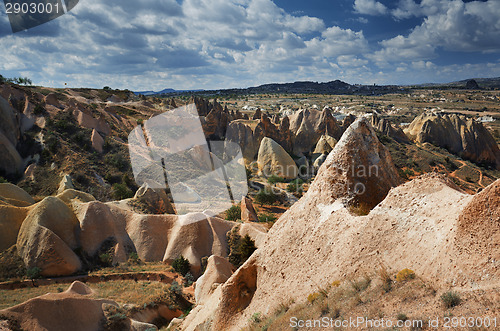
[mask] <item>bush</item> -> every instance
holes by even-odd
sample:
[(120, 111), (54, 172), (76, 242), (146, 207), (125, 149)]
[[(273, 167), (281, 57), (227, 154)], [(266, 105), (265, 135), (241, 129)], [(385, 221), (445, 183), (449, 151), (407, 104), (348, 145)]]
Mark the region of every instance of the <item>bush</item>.
[(195, 280), (193, 275), (189, 272), (188, 271), (184, 277), (184, 286), (187, 287), (191, 286), (194, 282)]
[(408, 319), (407, 315), (403, 313), (399, 313), (397, 316), (397, 320), (405, 322), (407, 319), (408, 321)]
[(172, 262), (172, 266), (176, 272), (180, 273), (183, 277), (184, 276), (189, 272), (190, 272), (190, 264), (188, 260), (186, 259), (181, 255)]
[(274, 222), (277, 218), (274, 214), (268, 213), (261, 213), (263, 214), (259, 214), (258, 217), (259, 222)]
[(410, 269), (405, 268), (405, 269), (402, 270), (398, 272), (398, 273), (396, 276), (396, 280), (399, 282), (408, 281), (406, 280), (414, 279), (415, 277), (415, 272)]
[(33, 112), (36, 115), (42, 115), (46, 113), (46, 111), (44, 107), (40, 104), (37, 104), (34, 109)]
[(458, 293), (450, 291), (441, 295), (441, 299), (446, 308), (451, 308), (456, 306), (460, 304), (461, 300), (461, 299)]
[(170, 289), (171, 292), (179, 296), (182, 295), (182, 289), (178, 282), (174, 280), (171, 284)]
[(276, 183), (281, 182), (279, 183), (285, 182), (285, 179), (281, 177), (275, 175), (271, 175), (267, 180), (270, 184), (274, 185)]
[(307, 299), (309, 303), (313, 303), (314, 302), (318, 299), (320, 298), (320, 293), (316, 292), (314, 293), (312, 293), (308, 295)]
[(231, 221), (235, 221), (241, 219), (241, 207), (238, 205), (234, 205), (228, 209), (225, 213), (226, 215), (225, 219)]
[(264, 188), (266, 189), (261, 189), (257, 194), (254, 199), (254, 201), (262, 206), (262, 205), (266, 204), (270, 205), (275, 203), (278, 199), (278, 198), (270, 188)]
[(26, 277), (30, 279), (36, 279), (41, 277), (41, 268), (37, 267), (32, 267), (34, 268), (27, 269), (26, 273)]
[(255, 243), (247, 234), (242, 238), (239, 234), (239, 227), (236, 227), (227, 234), (228, 244), (228, 259), (230, 263), (237, 267), (241, 266), (252, 254), (256, 249)]
[(133, 198), (134, 194), (125, 184), (120, 184), (116, 183), (115, 185), (114, 183), (112, 187), (113, 191), (113, 197), (117, 200), (121, 200), (129, 198)]

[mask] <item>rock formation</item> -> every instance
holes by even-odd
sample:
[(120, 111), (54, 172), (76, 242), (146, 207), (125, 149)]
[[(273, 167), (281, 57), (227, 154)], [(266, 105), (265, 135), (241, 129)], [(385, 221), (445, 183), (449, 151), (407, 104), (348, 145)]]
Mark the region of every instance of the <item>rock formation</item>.
[(36, 267), (41, 269), (41, 274), (47, 276), (60, 276), (72, 274), (81, 268), (81, 262), (73, 250), (79, 247), (78, 233), (80, 229), (79, 222), (69, 207), (59, 199), (55, 197), (47, 197), (34, 207), (28, 214), (21, 226), (17, 240), (17, 249), (25, 264), (28, 269)]
[(23, 167), (23, 161), (19, 153), (16, 149), (20, 135), (20, 129), (16, 117), (16, 111), (9, 105), (8, 101), (1, 97), (0, 98), (0, 153), (2, 156), (0, 159), (0, 170), (8, 174), (14, 174), (20, 172), (22, 173)]
[(195, 295), (196, 303), (201, 304), (212, 294), (216, 287), (224, 283), (232, 275), (234, 267), (228, 260), (219, 256), (213, 255), (208, 258), (206, 269), (204, 273), (196, 282), (195, 291)]
[(101, 153), (103, 152), (104, 139), (101, 136), (95, 129), (93, 129), (91, 137), (92, 148), (98, 152)]
[(446, 149), (451, 152), (471, 161), (481, 164), (488, 165), (500, 170), (500, 150), (495, 140), (487, 129), (480, 123), (471, 118), (468, 118), (454, 114), (450, 115), (431, 112), (427, 112), (417, 116), (406, 130), (406, 134), (419, 143), (423, 143), (427, 142)]
[(267, 177), (273, 175), (289, 179), (297, 178), (298, 170), (296, 164), (290, 156), (280, 145), (270, 138), (266, 137), (262, 139), (259, 149), (257, 161), (260, 173)]
[(371, 124), (376, 131), (383, 133), (383, 134), (392, 138), (400, 143), (408, 143), (409, 141), (408, 137), (405, 134), (401, 128), (396, 128), (391, 124), (389, 120), (380, 118), (374, 113), (371, 118)]
[[(292, 301), (303, 302), (308, 295), (337, 280), (344, 282), (385, 266), (392, 273), (409, 267), (437, 288), (459, 286), (464, 290), (487, 288), (497, 285), (500, 269), (473, 248), (463, 251), (462, 240), (473, 242), (487, 232), (491, 217), (499, 218), (500, 204), (491, 205), (497, 200), (499, 181), (474, 197), (458, 191), (452, 183), (441, 176), (427, 174), (391, 190), (387, 197), (366, 216), (354, 216), (337, 201), (323, 204), (318, 195), (335, 194), (334, 188), (330, 187), (327, 191), (309, 190), (302, 199), (280, 218), (270, 231), (266, 240), (244, 265), (240, 268), (201, 305), (197, 306), (186, 319), (182, 326), (184, 330), (193, 330), (209, 323), (212, 329), (238, 330), (247, 326), (252, 315), (257, 311), (267, 315), (276, 310), (280, 304)], [(478, 246), (488, 250), (487, 256), (498, 256), (500, 249), (493, 241), (477, 242)], [(312, 185), (318, 186), (326, 178), (317, 178)], [(476, 223), (473, 215), (481, 215), (481, 221)], [(496, 193), (494, 200), (487, 198), (488, 193)], [(494, 234), (498, 233), (498, 224), (494, 224)]]
[(320, 168), (315, 181), (308, 190), (318, 199), (318, 203), (328, 204), (343, 196), (349, 205), (368, 211), (385, 198), (390, 189), (400, 184), (401, 180), (393, 163), (389, 152), (379, 141), (372, 127), (365, 118), (358, 118), (346, 131)]
[(245, 222), (258, 222), (257, 214), (256, 213), (251, 200), (245, 196), (243, 196), (241, 202), (241, 220)]
[[(117, 303), (111, 300), (94, 298), (92, 289), (80, 282), (74, 282), (67, 290), (61, 293), (49, 293), (29, 300), (16, 306), (6, 309), (0, 311), (0, 315), (8, 317), (18, 322), (20, 327), (24, 330), (64, 330), (87, 331), (95, 331), (102, 330), (102, 323), (105, 318), (105, 313), (103, 309), (108, 305), (118, 307)], [(126, 317), (123, 324), (126, 328), (123, 331), (156, 330), (154, 325), (136, 321)]]

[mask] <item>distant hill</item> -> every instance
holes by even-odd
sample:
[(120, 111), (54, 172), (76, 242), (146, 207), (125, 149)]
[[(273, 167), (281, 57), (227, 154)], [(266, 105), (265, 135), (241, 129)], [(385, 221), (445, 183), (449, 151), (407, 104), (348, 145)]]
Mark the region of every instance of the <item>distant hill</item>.
[(468, 82), (475, 81), (478, 85), (480, 89), (500, 89), (500, 77), (496, 77), (494, 78), (471, 78), (463, 80), (446, 83), (430, 83), (415, 85), (411, 85), (411, 87), (420, 87), (441, 88), (451, 88), (455, 89), (466, 88)]
[(153, 91), (146, 91), (134, 92), (134, 94), (139, 95), (143, 95), (147, 96), (154, 95), (158, 95), (167, 94), (176, 93), (195, 92), (204, 91), (200, 89), (194, 90), (176, 90), (171, 88), (167, 88), (157, 92)]

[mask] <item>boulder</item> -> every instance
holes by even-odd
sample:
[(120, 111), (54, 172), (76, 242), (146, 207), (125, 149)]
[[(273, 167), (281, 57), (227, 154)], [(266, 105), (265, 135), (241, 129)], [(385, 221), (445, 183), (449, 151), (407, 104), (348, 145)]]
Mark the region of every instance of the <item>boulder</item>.
[(8, 204), (4, 204), (0, 202), (0, 253), (7, 249), (16, 244), (17, 239), (20, 228), (29, 211), (29, 208), (18, 207)]
[(258, 222), (258, 218), (254, 208), (251, 200), (245, 196), (243, 196), (241, 202), (241, 220), (245, 222)]
[(267, 177), (273, 175), (285, 178), (286, 179), (295, 179), (298, 175), (298, 169), (295, 163), (288, 153), (276, 142), (272, 139), (266, 137), (262, 139), (259, 149), (257, 163), (258, 161), (259, 172)]
[(26, 169), (24, 173), (24, 178), (28, 179), (33, 181), (35, 178), (35, 170), (37, 166), (35, 163), (31, 163)]
[(489, 131), (484, 127), (482, 123), (475, 121), (474, 119), (454, 114), (449, 115), (432, 112), (425, 112), (415, 118), (405, 132), (411, 138), (419, 143), (429, 143), (444, 148), (453, 153), (478, 164), (490, 166), (500, 170), (500, 150), (495, 140)]
[(329, 154), (333, 149), (337, 143), (337, 140), (331, 136), (327, 135), (322, 135), (315, 148), (313, 152), (313, 154)]
[(70, 175), (64, 175), (59, 185), (59, 187), (57, 193), (57, 194), (61, 194), (62, 193), (66, 190), (69, 189), (75, 189), (74, 185), (73, 184), (72, 179)]
[(155, 208), (162, 211), (166, 214), (175, 214), (175, 211), (171, 203), (169, 198), (166, 193), (165, 189), (154, 189), (150, 188), (146, 182), (137, 191), (134, 197), (137, 200), (151, 207), (151, 208)]
[(207, 265), (206, 269), (203, 275), (196, 280), (195, 291), (195, 298), (197, 304), (202, 304), (213, 292), (216, 286), (223, 284), (232, 275), (234, 267), (227, 259), (216, 255), (213, 255), (208, 258)]
[[(113, 301), (105, 299), (98, 299), (91, 295), (93, 292), (88, 286), (78, 282), (74, 282), (69, 289), (61, 293), (49, 293), (32, 299), (8, 309), (0, 310), (0, 315), (6, 316), (18, 322), (21, 329), (37, 331), (46, 330), (63, 330), (86, 331), (95, 331), (102, 330), (102, 324), (106, 317), (104, 310), (106, 306), (110, 306), (118, 307), (117, 303)], [(123, 324), (126, 331), (141, 330), (150, 330), (153, 325), (149, 324), (145, 327), (140, 323), (136, 324), (137, 321), (126, 318)]]
[(101, 154), (103, 151), (104, 140), (98, 132), (97, 132), (94, 128), (92, 132), (91, 139), (92, 147)]
[(328, 154), (321, 154), (315, 159), (313, 163), (313, 166), (317, 171), (325, 161), (327, 158)]
[(0, 196), (1, 200), (5, 201), (14, 206), (23, 207), (31, 205), (35, 203), (35, 200), (25, 191), (19, 187), (13, 184), (9, 183), (0, 183)]
[(81, 268), (81, 262), (73, 250), (79, 247), (78, 233), (80, 229), (79, 224), (77, 219), (69, 207), (62, 201), (55, 197), (47, 197), (39, 203), (29, 212), (20, 229), (16, 244), (18, 252), (24, 261), (28, 269), (36, 267), (41, 268), (41, 274), (45, 276), (60, 276), (72, 274)]

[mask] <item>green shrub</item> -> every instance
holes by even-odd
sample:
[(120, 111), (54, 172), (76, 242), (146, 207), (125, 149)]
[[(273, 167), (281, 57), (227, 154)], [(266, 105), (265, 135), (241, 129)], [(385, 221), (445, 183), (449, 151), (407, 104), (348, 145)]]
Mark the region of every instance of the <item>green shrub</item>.
[(44, 107), (40, 104), (37, 104), (34, 109), (33, 112), (36, 115), (42, 115), (46, 113), (46, 111)]
[(190, 273), (192, 272), (187, 272), (185, 276), (184, 277), (184, 286), (187, 287), (191, 286), (194, 282), (195, 281), (194, 276)]
[(227, 234), (228, 244), (228, 260), (236, 267), (241, 266), (252, 254), (256, 249), (255, 243), (247, 234), (242, 238), (239, 234), (239, 227), (235, 227)]
[(178, 283), (178, 282), (174, 280), (171, 284), (170, 289), (171, 292), (179, 296), (182, 295), (182, 288)]
[(259, 222), (274, 222), (277, 218), (274, 214), (268, 213), (262, 213), (258, 215), (258, 218)]
[(275, 203), (278, 199), (277, 195), (269, 188), (264, 188), (266, 189), (261, 189), (256, 195), (254, 199), (254, 201), (262, 206), (262, 205), (266, 204), (270, 205)]
[(36, 279), (41, 277), (41, 268), (37, 267), (32, 267), (34, 268), (27, 269), (26, 273), (26, 277), (30, 279)]
[(408, 321), (408, 319), (407, 315), (403, 313), (399, 313), (397, 316), (397, 320), (405, 322), (407, 319)]
[(188, 260), (186, 259), (181, 255), (172, 262), (172, 266), (176, 272), (177, 272), (184, 276), (189, 272), (190, 272), (190, 264)]
[(114, 183), (112, 187), (113, 191), (113, 197), (117, 200), (121, 200), (131, 198), (135, 195), (134, 194), (125, 184), (120, 184), (116, 183), (115, 185)]
[(228, 209), (225, 213), (226, 215), (225, 219), (231, 221), (235, 221), (241, 219), (241, 209), (240, 205), (234, 205)]
[(458, 293), (450, 291), (447, 292), (441, 295), (441, 299), (446, 308), (451, 308), (456, 306), (460, 304), (461, 303), (461, 299)]
[(270, 184), (274, 185), (276, 183), (281, 182), (279, 183), (285, 182), (285, 179), (281, 177), (275, 175), (271, 175), (267, 180)]

